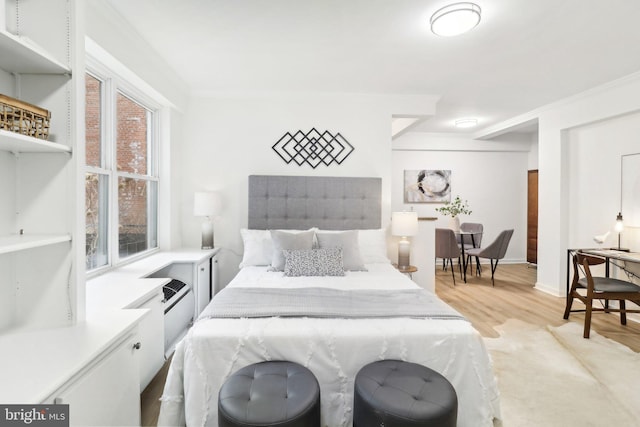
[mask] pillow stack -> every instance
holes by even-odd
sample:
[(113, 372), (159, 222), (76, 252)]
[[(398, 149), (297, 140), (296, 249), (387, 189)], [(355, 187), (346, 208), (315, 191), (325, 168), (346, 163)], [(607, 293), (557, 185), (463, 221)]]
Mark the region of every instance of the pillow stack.
[(335, 231), (311, 229), (307, 230), (256, 230), (242, 229), (241, 234), (244, 246), (244, 254), (240, 267), (257, 266), (270, 266), (273, 271), (282, 271), (288, 276), (305, 276), (344, 275), (344, 271), (367, 271), (365, 263), (388, 263), (385, 233), (383, 229)]

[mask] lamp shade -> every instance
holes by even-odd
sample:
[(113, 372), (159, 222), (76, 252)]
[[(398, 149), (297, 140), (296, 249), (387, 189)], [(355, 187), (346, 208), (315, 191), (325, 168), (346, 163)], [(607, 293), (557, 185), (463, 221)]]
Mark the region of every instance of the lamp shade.
[(401, 236), (405, 237), (412, 236), (416, 235), (418, 231), (418, 221), (417, 212), (412, 211), (408, 212), (392, 212), (392, 235), (397, 236)]
[(207, 216), (205, 217), (213, 216), (219, 214), (221, 207), (221, 202), (219, 194), (214, 192), (196, 192), (194, 196), (194, 216)]
[(616, 218), (615, 231), (619, 233), (620, 233), (624, 230), (624, 226), (623, 217), (621, 213), (619, 213)]

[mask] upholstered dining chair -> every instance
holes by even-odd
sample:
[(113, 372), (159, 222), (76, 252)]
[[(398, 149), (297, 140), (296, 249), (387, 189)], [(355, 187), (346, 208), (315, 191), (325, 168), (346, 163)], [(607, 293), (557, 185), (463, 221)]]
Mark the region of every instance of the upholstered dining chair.
[(462, 267), (460, 261), (461, 251), (458, 245), (454, 231), (450, 229), (440, 228), (436, 228), (435, 232), (435, 243), (436, 249), (435, 254), (436, 258), (442, 258), (446, 268), (447, 260), (451, 267), (453, 282), (454, 287), (455, 285), (455, 274), (453, 266), (453, 259), (457, 257), (460, 273), (462, 276)]
[[(513, 229), (503, 230), (491, 244), (484, 248), (471, 248), (465, 251), (471, 257), (490, 259), (492, 276), (491, 278), (492, 282), (492, 286), (495, 286), (494, 277), (495, 271), (498, 265), (499, 260), (504, 258), (509, 244), (514, 231)], [(476, 274), (480, 274), (479, 269)]]
[(464, 232), (470, 232), (475, 233), (472, 240), (470, 235), (458, 235), (457, 238), (460, 245), (464, 239), (465, 249), (469, 248), (473, 248), (475, 242), (475, 247), (477, 248), (481, 247), (482, 236), (483, 232), (483, 225), (480, 223), (470, 223), (466, 222), (460, 224), (460, 230)]
[[(473, 233), (475, 234), (471, 235), (458, 234), (456, 237), (458, 240), (458, 244), (460, 247), (464, 243), (464, 250), (466, 251), (471, 248), (479, 248), (481, 247), (483, 231), (483, 225), (480, 223), (472, 223), (466, 222), (460, 224), (460, 230), (464, 232)], [(480, 258), (476, 257), (476, 270), (479, 271), (480, 267), (479, 259)], [(467, 258), (466, 265), (470, 265), (469, 264), (471, 257), (465, 254)]]
[[(602, 258), (586, 255), (576, 251), (573, 255), (573, 277), (571, 289), (567, 297), (567, 302), (564, 314), (564, 319), (568, 319), (571, 312), (585, 312), (585, 319), (583, 337), (588, 339), (590, 334), (591, 318), (593, 312), (619, 312), (621, 325), (626, 325), (626, 313), (640, 313), (639, 309), (626, 309), (625, 301), (628, 300), (640, 305), (640, 286), (630, 282), (610, 277), (593, 277), (589, 266), (602, 264), (606, 261)], [(572, 310), (573, 300), (577, 298), (585, 304), (585, 309)], [(593, 300), (604, 300), (605, 304), (603, 308), (593, 306)], [(612, 308), (609, 304), (609, 300), (616, 300), (620, 303), (618, 308)]]

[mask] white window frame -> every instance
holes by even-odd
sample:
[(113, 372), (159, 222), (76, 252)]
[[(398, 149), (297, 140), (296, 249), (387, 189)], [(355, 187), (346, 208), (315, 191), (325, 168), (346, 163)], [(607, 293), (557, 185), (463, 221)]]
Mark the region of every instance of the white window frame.
[[(108, 182), (107, 207), (107, 236), (108, 257), (107, 264), (88, 271), (86, 276), (91, 277), (113, 268), (142, 258), (159, 251), (161, 229), (159, 225), (161, 184), (160, 173), (160, 134), (162, 110), (163, 106), (154, 100), (152, 95), (147, 94), (121, 76), (119, 73), (88, 53), (86, 60), (86, 73), (101, 81), (101, 145), (102, 167), (86, 166), (84, 171), (107, 176)], [(121, 176), (153, 182), (155, 186), (155, 215), (148, 209), (147, 227), (155, 227), (155, 247), (149, 242), (149, 249), (121, 259), (119, 253), (119, 237), (118, 180)], [(117, 117), (115, 103), (119, 92), (150, 111), (151, 119), (148, 124), (149, 142), (147, 154), (147, 175), (137, 174), (116, 170), (117, 157)], [(153, 201), (148, 199), (148, 204)]]

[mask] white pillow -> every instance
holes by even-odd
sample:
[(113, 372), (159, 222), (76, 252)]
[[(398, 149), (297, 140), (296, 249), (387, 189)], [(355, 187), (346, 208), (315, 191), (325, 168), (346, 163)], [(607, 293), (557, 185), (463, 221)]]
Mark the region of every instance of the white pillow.
[(273, 243), (273, 252), (272, 256), (271, 269), (275, 271), (283, 271), (285, 266), (285, 258), (283, 250), (310, 250), (313, 248), (314, 232), (313, 230), (302, 232), (294, 232), (283, 230), (271, 230), (271, 236)]
[[(272, 263), (274, 248), (270, 230), (252, 229), (242, 228), (240, 232), (243, 242), (244, 251), (242, 260), (238, 268), (250, 266), (270, 266)], [(313, 230), (313, 228), (309, 230), (281, 230), (292, 233), (296, 233)]]
[(271, 265), (273, 250), (273, 244), (271, 238), (270, 230), (241, 229), (240, 232), (243, 242), (244, 250), (242, 261), (239, 266), (241, 268), (249, 266), (266, 266)]
[(343, 265), (345, 270), (350, 271), (367, 271), (364, 265), (364, 262), (360, 253), (358, 235), (360, 230), (350, 230), (334, 233), (322, 232), (318, 231), (315, 236), (318, 243), (319, 248), (342, 248)]
[(387, 255), (387, 248), (386, 233), (385, 229), (370, 229), (368, 230), (359, 230), (358, 236), (360, 252), (362, 259), (365, 264), (380, 263), (391, 263)]
[[(361, 256), (364, 264), (381, 263), (389, 263), (391, 262), (387, 255), (386, 229), (367, 229), (365, 230), (358, 230), (358, 243)], [(346, 230), (324, 230), (316, 229), (316, 233), (340, 233)]]

